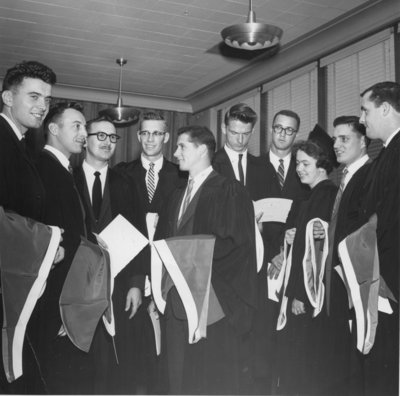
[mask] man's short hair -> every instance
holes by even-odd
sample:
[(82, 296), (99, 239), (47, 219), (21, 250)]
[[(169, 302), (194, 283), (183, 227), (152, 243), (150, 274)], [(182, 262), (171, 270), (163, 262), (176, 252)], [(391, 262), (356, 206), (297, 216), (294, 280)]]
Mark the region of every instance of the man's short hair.
[(360, 118), (357, 116), (352, 115), (348, 116), (344, 115), (346, 116), (340, 116), (336, 118), (333, 122), (333, 126), (334, 128), (340, 125), (348, 125), (355, 132), (363, 136), (364, 136), (366, 145), (368, 147), (370, 143), (371, 140), (366, 136), (366, 129), (365, 125), (359, 122)]
[(384, 101), (388, 103), (400, 114), (400, 84), (395, 82), (390, 81), (386, 81), (375, 84), (363, 91), (360, 96), (363, 97), (366, 93), (370, 92), (369, 100), (375, 103), (375, 107), (380, 107)]
[(64, 112), (68, 109), (73, 109), (83, 113), (83, 107), (80, 103), (76, 102), (60, 102), (51, 107), (43, 123), (44, 127), (45, 135), (48, 131), (48, 127), (50, 123), (58, 123)]
[(53, 70), (41, 63), (36, 61), (24, 61), (8, 69), (4, 78), (3, 83), (2, 90), (4, 91), (19, 86), (23, 82), (24, 78), (30, 78), (39, 79), (53, 86), (56, 82), (56, 75)]
[(225, 125), (227, 126), (230, 120), (237, 120), (245, 124), (251, 124), (253, 128), (258, 119), (257, 115), (253, 109), (244, 103), (240, 103), (233, 106), (226, 112), (224, 120)]
[(295, 119), (297, 123), (297, 130), (299, 130), (300, 126), (300, 119), (299, 115), (295, 112), (291, 110), (285, 109), (278, 111), (274, 116), (272, 123), (273, 126), (275, 123), (276, 118), (280, 115), (286, 116)]
[(207, 148), (210, 160), (212, 159), (216, 148), (216, 142), (215, 138), (213, 134), (207, 127), (203, 126), (197, 126), (185, 126), (178, 129), (177, 135), (179, 136), (183, 134), (187, 134), (189, 138), (189, 141), (198, 146), (204, 144)]
[(86, 128), (87, 132), (90, 132), (93, 124), (95, 124), (101, 122), (108, 122), (115, 126), (114, 124), (108, 117), (104, 116), (101, 116), (94, 119), (90, 120), (86, 122)]
[(166, 121), (163, 115), (159, 113), (151, 111), (143, 113), (143, 114), (141, 118), (140, 125), (141, 128), (142, 126), (143, 121), (153, 120), (158, 121), (164, 121), (166, 125)]

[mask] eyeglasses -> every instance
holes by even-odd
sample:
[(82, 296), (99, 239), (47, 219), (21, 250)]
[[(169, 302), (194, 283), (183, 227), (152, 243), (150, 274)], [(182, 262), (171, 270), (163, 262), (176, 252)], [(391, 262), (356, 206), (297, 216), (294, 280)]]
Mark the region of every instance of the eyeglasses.
[(162, 137), (163, 136), (167, 133), (166, 132), (160, 131), (156, 131), (152, 132), (145, 130), (141, 131), (139, 131), (139, 135), (148, 138), (150, 136)]
[(280, 134), (280, 133), (284, 132), (285, 135), (290, 136), (297, 132), (298, 131), (292, 128), (293, 127), (288, 127), (284, 128), (282, 125), (277, 124), (272, 126), (273, 130), (276, 134)]
[(101, 141), (105, 141), (107, 138), (108, 137), (111, 143), (116, 143), (120, 137), (119, 135), (115, 134), (108, 134), (104, 132), (98, 132), (94, 133), (90, 133), (86, 135), (88, 136), (92, 136), (96, 135), (98, 140)]

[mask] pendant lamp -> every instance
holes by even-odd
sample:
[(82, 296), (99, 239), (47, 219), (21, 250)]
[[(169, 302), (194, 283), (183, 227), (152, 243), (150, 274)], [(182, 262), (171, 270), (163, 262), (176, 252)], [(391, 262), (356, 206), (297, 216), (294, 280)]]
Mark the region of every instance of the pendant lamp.
[(249, 12), (247, 22), (230, 26), (225, 28), (221, 31), (221, 35), (224, 41), (228, 46), (239, 49), (248, 50), (262, 50), (276, 45), (279, 43), (283, 33), (282, 29), (276, 26), (260, 23), (256, 23), (256, 17), (252, 7), (252, 0), (249, 0)]
[(135, 124), (139, 119), (140, 111), (132, 107), (127, 106), (123, 106), (122, 97), (122, 68), (127, 62), (127, 60), (123, 58), (115, 59), (120, 68), (119, 87), (117, 103), (116, 107), (107, 108), (99, 112), (99, 115), (107, 118), (117, 126), (123, 126), (127, 124)]

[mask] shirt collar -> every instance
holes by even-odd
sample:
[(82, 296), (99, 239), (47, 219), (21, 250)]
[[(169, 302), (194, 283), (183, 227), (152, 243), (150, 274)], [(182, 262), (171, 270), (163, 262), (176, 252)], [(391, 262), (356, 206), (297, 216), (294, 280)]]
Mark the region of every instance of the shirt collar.
[(349, 179), (349, 175), (353, 175), (354, 174), (369, 160), (369, 156), (366, 154), (354, 162), (347, 166), (348, 173), (348, 177), (347, 175), (346, 178)]
[(141, 162), (143, 167), (147, 170), (149, 170), (150, 166), (150, 163), (153, 162), (154, 164), (154, 171), (158, 173), (161, 169), (163, 165), (164, 157), (162, 156), (158, 159), (154, 161), (151, 161), (146, 158), (145, 158), (143, 154), (141, 154)]
[(82, 164), (82, 167), (85, 173), (92, 174), (93, 174), (97, 171), (99, 172), (101, 176), (104, 176), (107, 172), (108, 168), (108, 164), (106, 164), (103, 168), (99, 169), (96, 169), (87, 162), (86, 159), (85, 159)]
[(386, 148), (394, 137), (400, 132), (400, 128), (399, 128), (393, 132), (388, 138), (384, 144), (385, 149)]
[(23, 136), (21, 132), (16, 125), (6, 114), (2, 113), (0, 113), (0, 114), (10, 125), (18, 139), (18, 140), (22, 140), (23, 138)]
[(230, 148), (225, 144), (224, 148), (230, 160), (230, 161), (234, 163), (238, 161), (239, 155), (239, 154), (243, 154), (243, 158), (244, 160), (247, 159), (247, 154), (248, 150), (246, 149), (243, 153), (239, 153), (235, 151)]
[(57, 158), (64, 168), (66, 168), (69, 172), (69, 169), (70, 163), (68, 158), (60, 151), (54, 147), (46, 144), (44, 147), (44, 149), (50, 152)]
[(204, 181), (210, 174), (213, 170), (213, 168), (211, 165), (198, 174), (193, 178), (194, 184), (194, 185), (198, 186), (202, 184)]

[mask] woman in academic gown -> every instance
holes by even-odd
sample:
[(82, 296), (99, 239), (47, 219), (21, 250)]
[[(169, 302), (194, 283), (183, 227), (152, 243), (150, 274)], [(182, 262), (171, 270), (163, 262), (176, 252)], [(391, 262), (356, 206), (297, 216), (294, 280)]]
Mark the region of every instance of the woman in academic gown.
[[(303, 260), (306, 249), (306, 229), (308, 221), (318, 218), (327, 222), (330, 220), (337, 191), (336, 185), (327, 176), (337, 164), (331, 139), (328, 134), (317, 125), (311, 133), (307, 141), (299, 142), (296, 152), (296, 169), (302, 183), (309, 185), (311, 193), (307, 200), (294, 202), (286, 223), (287, 229), (285, 236), (287, 244), (291, 246), (292, 252), (292, 263), (285, 294), (288, 298), (287, 313), (287, 322), (285, 328), (279, 332), (280, 355), (279, 368), (280, 374), (279, 393), (286, 394), (321, 394), (319, 379), (321, 360), (323, 356), (323, 340), (321, 316), (325, 314), (323, 310), (314, 318), (314, 307), (311, 305), (309, 295), (306, 291), (303, 268)], [(316, 251), (322, 248), (316, 243)]]

